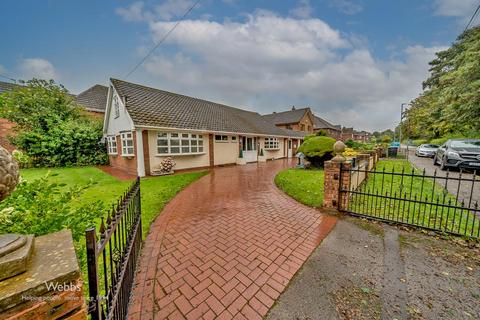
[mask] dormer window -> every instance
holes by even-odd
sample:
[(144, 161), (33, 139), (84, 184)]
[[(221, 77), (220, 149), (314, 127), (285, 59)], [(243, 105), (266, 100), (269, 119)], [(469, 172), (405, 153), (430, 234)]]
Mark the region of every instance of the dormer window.
[(113, 98), (114, 115), (114, 118), (118, 118), (120, 114), (119, 107), (118, 95), (117, 97), (116, 94)]

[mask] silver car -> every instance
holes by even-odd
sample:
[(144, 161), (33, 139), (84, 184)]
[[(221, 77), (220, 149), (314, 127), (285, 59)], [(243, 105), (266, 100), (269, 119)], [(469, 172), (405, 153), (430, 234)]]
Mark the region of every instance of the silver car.
[(438, 145), (430, 144), (423, 144), (419, 146), (418, 146), (415, 151), (415, 155), (419, 157), (434, 157), (439, 147)]

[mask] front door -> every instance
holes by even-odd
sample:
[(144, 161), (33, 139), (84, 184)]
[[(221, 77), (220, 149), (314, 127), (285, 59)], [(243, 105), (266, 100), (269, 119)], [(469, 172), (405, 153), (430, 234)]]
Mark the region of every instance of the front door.
[(290, 138), (288, 141), (287, 157), (287, 158), (291, 158), (292, 156), (292, 141)]
[(257, 138), (255, 137), (244, 137), (246, 136), (242, 137), (242, 148), (244, 157), (246, 160), (246, 162), (256, 162), (257, 160)]

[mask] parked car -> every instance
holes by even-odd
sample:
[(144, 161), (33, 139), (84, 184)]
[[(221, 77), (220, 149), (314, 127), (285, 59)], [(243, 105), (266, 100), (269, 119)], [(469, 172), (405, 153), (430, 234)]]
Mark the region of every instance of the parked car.
[(446, 142), (446, 143), (439, 147), (433, 159), (434, 165), (440, 164), (442, 170), (446, 170), (448, 168), (461, 168), (476, 169), (480, 172), (480, 139), (453, 139)]
[(419, 157), (432, 157), (432, 159), (435, 155), (435, 154), (439, 147), (438, 145), (430, 144), (421, 144), (421, 145), (417, 147), (415, 151), (415, 155)]

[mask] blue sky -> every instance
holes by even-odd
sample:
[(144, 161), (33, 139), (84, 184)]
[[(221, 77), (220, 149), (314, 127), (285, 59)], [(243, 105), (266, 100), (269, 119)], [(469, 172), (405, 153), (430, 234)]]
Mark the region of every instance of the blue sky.
[[(127, 80), (252, 110), (262, 113), (285, 110), (293, 106), (309, 106), (318, 114), (333, 122), (370, 130), (392, 127), (397, 119), (400, 103), (411, 101), (421, 90), (421, 82), (427, 76), (428, 64), (435, 52), (448, 46), (463, 29), (478, 4), (478, 0), (407, 0), (403, 1), (361, 0), (298, 0), (276, 1), (201, 0), (199, 4), (163, 45), (158, 48), (148, 61), (134, 72)], [(137, 1), (20, 1), (2, 0), (0, 4), (0, 23), (2, 27), (2, 46), (0, 52), (0, 73), (18, 79), (27, 79), (33, 77), (54, 78), (75, 94), (96, 83), (107, 84), (109, 77), (123, 78), (143, 56), (169, 29), (194, 1), (189, 0)]]

